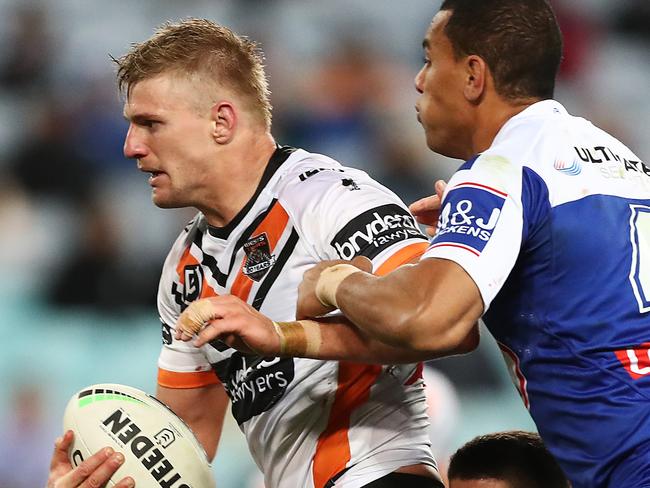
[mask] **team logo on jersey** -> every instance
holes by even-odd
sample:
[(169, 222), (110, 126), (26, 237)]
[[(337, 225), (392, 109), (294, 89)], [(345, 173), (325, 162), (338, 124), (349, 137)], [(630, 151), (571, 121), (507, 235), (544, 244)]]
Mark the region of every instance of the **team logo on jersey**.
[(481, 184), (466, 182), (454, 187), (445, 198), (443, 208), (441, 212), (435, 237), (431, 242), (430, 248), (443, 247), (454, 247), (464, 249), (479, 256), (490, 239), (499, 219), (507, 194), (501, 191)]
[(372, 259), (395, 243), (412, 238), (424, 238), (420, 231), (414, 218), (403, 208), (395, 204), (387, 204), (367, 211), (356, 217), (337, 233), (331, 243), (341, 258), (349, 260), (358, 255), (362, 255)]
[(560, 160), (556, 160), (554, 164), (554, 168), (558, 171), (567, 175), (574, 176), (580, 174), (582, 170), (582, 168), (579, 162), (574, 160), (570, 163)]
[(186, 304), (197, 299), (201, 296), (203, 280), (203, 270), (199, 264), (194, 264), (184, 266), (184, 275), (183, 298)]
[(222, 382), (231, 400), (233, 416), (240, 425), (255, 416), (269, 410), (282, 398), (289, 384), (293, 381), (295, 374), (293, 358), (274, 358), (246, 355), (235, 351), (229, 358), (213, 364), (213, 368)]
[(260, 281), (274, 264), (276, 260), (275, 256), (271, 254), (269, 241), (265, 232), (261, 234), (253, 237), (244, 243), (243, 247), (246, 254), (246, 258), (242, 270), (245, 275), (255, 281)]

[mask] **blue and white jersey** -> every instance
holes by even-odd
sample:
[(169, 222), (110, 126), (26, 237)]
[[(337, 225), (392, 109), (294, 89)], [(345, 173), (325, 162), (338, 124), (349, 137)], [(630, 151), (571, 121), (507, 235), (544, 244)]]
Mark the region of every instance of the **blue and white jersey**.
[(505, 124), (488, 150), (463, 165), (451, 179), (445, 193), (437, 234), (423, 258), (441, 258), (457, 262), (471, 276), (481, 293), (485, 308), (484, 321), (501, 347), (517, 387), (544, 440), (576, 487), (650, 487), (650, 170), (626, 146), (586, 120), (569, 115), (559, 102), (548, 100), (532, 105)]

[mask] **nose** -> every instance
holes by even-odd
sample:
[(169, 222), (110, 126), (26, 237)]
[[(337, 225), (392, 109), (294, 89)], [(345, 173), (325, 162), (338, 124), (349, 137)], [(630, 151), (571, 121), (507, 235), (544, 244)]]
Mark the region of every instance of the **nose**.
[(148, 150), (139, 133), (138, 129), (132, 124), (130, 124), (124, 143), (123, 151), (126, 158), (133, 159), (140, 159), (146, 156), (148, 152)]
[(423, 93), (424, 68), (424, 66), (417, 74), (414, 79), (415, 87), (416, 91), (421, 94)]

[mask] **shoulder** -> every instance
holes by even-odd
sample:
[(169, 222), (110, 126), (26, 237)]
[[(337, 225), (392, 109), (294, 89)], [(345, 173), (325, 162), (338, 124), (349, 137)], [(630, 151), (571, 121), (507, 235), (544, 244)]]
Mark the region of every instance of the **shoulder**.
[(343, 165), (334, 159), (324, 155), (309, 152), (302, 150), (296, 150), (293, 155), (285, 172), (279, 180), (275, 190), (277, 197), (283, 206), (303, 211), (332, 206), (337, 207), (352, 202), (364, 201), (370, 196), (374, 199), (381, 199), (393, 201), (400, 201), (395, 194), (372, 178), (364, 171)]

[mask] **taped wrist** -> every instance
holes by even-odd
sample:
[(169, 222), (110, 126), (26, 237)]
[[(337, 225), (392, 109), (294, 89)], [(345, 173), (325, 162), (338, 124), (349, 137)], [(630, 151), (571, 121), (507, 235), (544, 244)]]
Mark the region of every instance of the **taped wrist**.
[(189, 335), (197, 334), (202, 329), (206, 322), (220, 317), (216, 314), (216, 310), (212, 303), (207, 299), (202, 299), (192, 302), (180, 316), (176, 326)]
[(272, 322), (280, 340), (280, 354), (292, 357), (308, 357), (317, 356), (320, 350), (322, 341), (321, 330), (321, 325), (317, 322), (309, 320), (299, 320), (301, 321), (281, 322)]
[(327, 307), (333, 306), (338, 308), (336, 300), (336, 292), (342, 281), (350, 275), (359, 272), (363, 272), (358, 268), (349, 264), (337, 264), (322, 271), (317, 282), (315, 289), (316, 296), (321, 303)]

